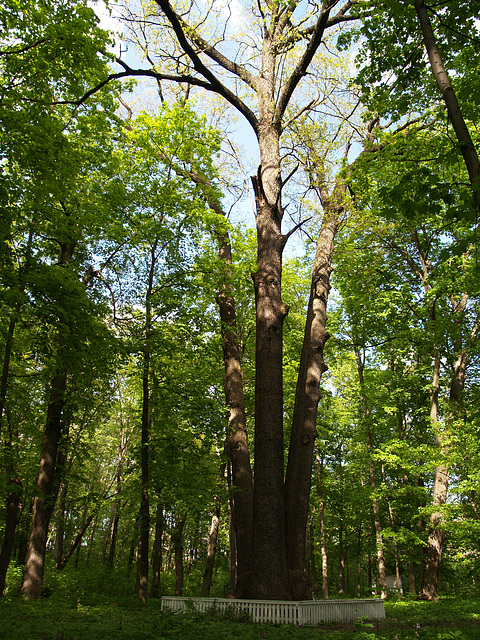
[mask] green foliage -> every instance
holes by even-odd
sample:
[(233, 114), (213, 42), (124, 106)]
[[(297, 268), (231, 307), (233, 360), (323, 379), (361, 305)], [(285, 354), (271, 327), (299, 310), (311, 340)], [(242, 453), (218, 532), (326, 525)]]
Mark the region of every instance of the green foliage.
[(478, 600), (443, 600), (441, 604), (431, 607), (431, 603), (387, 604), (387, 621), (370, 623), (362, 620), (355, 625), (345, 625), (341, 628), (326, 625), (315, 628), (311, 627), (277, 626), (266, 624), (253, 624), (245, 620), (241, 621), (229, 615), (219, 616), (213, 610), (204, 614), (191, 611), (176, 614), (168, 610), (162, 611), (158, 601), (150, 601), (148, 605), (141, 607), (133, 600), (115, 598), (86, 601), (82, 598), (75, 600), (61, 599), (56, 592), (36, 603), (29, 603), (22, 600), (9, 598), (0, 601), (0, 636), (10, 640), (84, 640), (92, 638), (98, 640), (158, 640), (165, 638), (184, 640), (209, 640), (213, 637), (228, 640), (241, 637), (250, 640), (393, 640), (474, 640), (479, 629), (475, 623)]

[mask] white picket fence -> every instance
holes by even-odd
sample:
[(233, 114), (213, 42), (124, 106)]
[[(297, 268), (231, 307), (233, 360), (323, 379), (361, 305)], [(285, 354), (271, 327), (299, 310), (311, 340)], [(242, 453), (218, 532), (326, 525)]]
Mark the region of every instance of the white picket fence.
[(382, 599), (329, 600), (297, 601), (273, 601), (213, 598), (193, 598), (170, 596), (162, 596), (162, 608), (168, 608), (175, 611), (181, 611), (191, 607), (200, 612), (204, 612), (213, 609), (221, 613), (229, 610), (236, 613), (247, 612), (253, 622), (270, 622), (276, 624), (316, 625), (322, 623), (340, 623), (351, 622), (364, 617), (371, 620), (385, 618), (384, 603)]

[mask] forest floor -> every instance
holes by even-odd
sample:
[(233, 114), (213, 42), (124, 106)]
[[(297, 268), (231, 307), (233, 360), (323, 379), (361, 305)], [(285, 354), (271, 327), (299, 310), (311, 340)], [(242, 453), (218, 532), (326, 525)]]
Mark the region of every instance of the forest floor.
[(160, 610), (159, 600), (150, 600), (146, 606), (140, 606), (134, 600), (110, 601), (105, 593), (97, 603), (91, 596), (88, 604), (82, 604), (79, 598), (76, 602), (54, 596), (30, 603), (17, 596), (0, 599), (0, 640), (241, 640), (480, 640), (480, 598), (443, 598), (437, 603), (411, 601), (385, 602), (386, 620), (370, 622), (361, 620), (354, 624), (336, 625), (324, 625), (317, 627), (296, 627), (289, 625), (254, 624), (229, 617), (218, 618), (213, 614), (184, 613), (180, 614)]

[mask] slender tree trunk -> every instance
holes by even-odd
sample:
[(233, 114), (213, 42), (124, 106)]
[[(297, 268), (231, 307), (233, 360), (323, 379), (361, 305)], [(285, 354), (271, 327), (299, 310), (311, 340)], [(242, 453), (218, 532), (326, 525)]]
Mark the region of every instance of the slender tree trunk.
[(214, 498), (214, 508), (209, 533), (209, 539), (208, 543), (206, 564), (201, 589), (201, 596), (209, 596), (212, 582), (214, 565), (216, 552), (216, 548), (220, 519), (220, 511), (221, 505), (220, 496), (216, 495)]
[(150, 522), (149, 491), (149, 465), (150, 393), (149, 383), (150, 375), (151, 349), (152, 316), (151, 307), (151, 297), (153, 290), (158, 241), (156, 239), (151, 248), (151, 256), (147, 290), (145, 300), (145, 317), (142, 386), (142, 412), (141, 435), (141, 495), (140, 512), (139, 561), (137, 566), (138, 574), (137, 579), (139, 601), (146, 604), (148, 592), (149, 546)]
[(416, 589), (415, 570), (415, 566), (413, 562), (408, 560), (407, 565), (408, 576), (409, 588), (409, 593), (413, 595), (416, 595)]
[(187, 516), (186, 512), (181, 519), (177, 523), (173, 536), (175, 563), (175, 588), (174, 595), (179, 596), (183, 596), (184, 573), (183, 550), (183, 532)]
[(309, 555), (309, 578), (312, 585), (312, 591), (315, 596), (318, 592), (318, 586), (317, 571), (315, 557), (315, 509), (309, 519), (309, 523), (308, 527), (309, 533), (308, 537)]
[(125, 437), (121, 421), (117, 413), (117, 419), (121, 432), (120, 440), (118, 450), (118, 459), (116, 475), (116, 496), (113, 507), (112, 514), (113, 520), (108, 558), (108, 567), (112, 570), (114, 565), (117, 546), (119, 521), (120, 520), (121, 506), (122, 476), (123, 457), (125, 449)]
[[(371, 455), (369, 455), (368, 463), (370, 483), (373, 493), (372, 506), (374, 521), (376, 543), (377, 555), (378, 577), (381, 593), (381, 598), (386, 599), (388, 594), (387, 590), (386, 573), (386, 568), (383, 550), (383, 538), (380, 517), (380, 507), (378, 499), (375, 494), (376, 484), (375, 467)], [(368, 451), (372, 454), (374, 447), (373, 437), (370, 426), (370, 413), (365, 392), (365, 386), (363, 372), (363, 366), (358, 345), (354, 344), (354, 349), (361, 392), (361, 398), (364, 409), (366, 437)]]
[(234, 488), (232, 495), (232, 521), (236, 538), (235, 542), (238, 583), (236, 587), (237, 596), (241, 597), (247, 585), (252, 568), (253, 500), (253, 485), (247, 434), (240, 348), (237, 329), (235, 300), (232, 294), (231, 273), (232, 256), (229, 238), (225, 235), (220, 240), (219, 255), (226, 265), (225, 281), (222, 285), (217, 297), (221, 320), (224, 364), (224, 386), (225, 400), (228, 411), (228, 433), (226, 449), (231, 461), (231, 471)]
[(322, 564), (322, 597), (325, 601), (329, 599), (328, 584), (328, 560), (326, 542), (325, 517), (324, 514), (323, 486), (322, 478), (323, 466), (323, 459), (317, 450), (315, 463), (315, 467), (317, 483), (317, 487), (319, 498), (319, 508), (320, 536), (320, 541)]
[[(0, 555), (0, 598), (3, 594), (6, 581), (6, 577), (14, 546), (16, 529), (18, 521), (18, 515), (23, 488), (21, 481), (15, 469), (13, 446), (14, 439), (12, 427), (9, 423), (8, 434), (5, 438), (4, 453), (6, 477), (8, 478), (5, 511), (6, 512), (4, 534)], [(10, 368), (15, 330), (22, 306), (21, 297), (25, 288), (22, 286), (10, 318), (5, 344), (2, 371), (0, 382), (0, 437), (3, 431), (3, 422), (7, 398)], [(33, 232), (31, 226), (28, 239), (25, 264), (22, 270), (27, 268), (30, 260)]]
[[(231, 461), (231, 472), (235, 489), (233, 494), (231, 515), (236, 537), (236, 573), (238, 577), (235, 590), (238, 598), (243, 596), (251, 578), (253, 542), (253, 486), (247, 432), (241, 360), (241, 348), (237, 328), (236, 303), (233, 295), (232, 276), (232, 252), (230, 238), (227, 232), (216, 234), (219, 258), (222, 264), (217, 300), (220, 316), (224, 366), (224, 376), (223, 381), (226, 407), (228, 408), (228, 428), (225, 450)], [(201, 187), (205, 199), (211, 209), (220, 216), (227, 218), (216, 193), (205, 176), (198, 174), (193, 168), (188, 171), (183, 171), (178, 169)]]
[(62, 559), (65, 533), (65, 511), (66, 505), (67, 485), (63, 482), (60, 492), (56, 517), (57, 523), (55, 536), (54, 557), (56, 568), (58, 569)]
[(88, 527), (94, 519), (97, 511), (94, 513), (87, 517), (82, 526), (71, 543), (69, 548), (61, 560), (57, 567), (58, 571), (62, 571), (72, 556), (78, 548)]
[(362, 528), (360, 524), (358, 528), (357, 547), (357, 597), (360, 598), (361, 596), (361, 582), (362, 568), (361, 561), (362, 539)]
[(340, 520), (338, 532), (338, 541), (339, 561), (338, 584), (338, 596), (344, 596), (346, 591), (345, 574), (345, 562), (344, 543), (343, 524), (343, 520)]
[(160, 594), (160, 581), (162, 565), (162, 544), (163, 524), (164, 520), (163, 513), (163, 505), (160, 498), (156, 508), (155, 529), (155, 535), (152, 553), (152, 580), (151, 593), (152, 597), (158, 598)]
[(111, 531), (110, 544), (109, 548), (107, 564), (109, 569), (113, 568), (115, 561), (116, 548), (117, 548), (118, 531), (120, 516), (120, 505), (118, 501), (116, 501), (113, 506), (112, 517), (113, 515), (113, 521)]
[(107, 560), (107, 552), (111, 544), (113, 523), (115, 515), (115, 504), (112, 504), (110, 512), (110, 516), (108, 522), (105, 533), (102, 548), (102, 564), (105, 564)]
[[(432, 504), (434, 510), (430, 517), (430, 521), (427, 554), (419, 598), (426, 600), (438, 600), (438, 578), (446, 534), (443, 526), (444, 516), (441, 506), (445, 504), (447, 499), (450, 470), (446, 464), (442, 462), (436, 469), (432, 498)], [(479, 309), (466, 346), (462, 346), (462, 320), (468, 298), (465, 294), (462, 300), (453, 307), (453, 317), (456, 324), (456, 334), (453, 340), (456, 352), (454, 372), (450, 385), (448, 423), (463, 419), (463, 394), (471, 345), (476, 341), (480, 324), (480, 309)], [(434, 370), (431, 397), (431, 407), (430, 416), (432, 425), (435, 431), (435, 438), (436, 446), (444, 460), (447, 456), (449, 447), (447, 434), (443, 432), (438, 422), (438, 397), (440, 382), (440, 352), (436, 347), (434, 361)]]
[(474, 198), (478, 210), (480, 211), (480, 164), (477, 152), (464, 119), (456, 94), (443, 64), (424, 0), (415, 0), (415, 8), (420, 25), (426, 50), (429, 58), (432, 72), (446, 105), (449, 117), (458, 140), (473, 189)]
[(88, 547), (86, 559), (86, 565), (88, 566), (93, 549), (93, 545), (98, 522), (96, 521), (99, 519), (95, 519), (93, 523), (87, 547)]
[(3, 595), (8, 567), (10, 562), (15, 540), (15, 532), (17, 525), (18, 512), (23, 489), (21, 481), (14, 469), (13, 463), (8, 462), (6, 468), (9, 480), (8, 483), (6, 506), (6, 514), (3, 541), (0, 553), (0, 597)]

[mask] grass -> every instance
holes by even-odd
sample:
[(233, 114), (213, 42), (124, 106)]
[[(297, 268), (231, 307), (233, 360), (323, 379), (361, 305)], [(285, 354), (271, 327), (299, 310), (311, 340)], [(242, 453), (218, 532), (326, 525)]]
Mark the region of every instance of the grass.
[(445, 598), (436, 603), (409, 601), (386, 603), (386, 621), (370, 622), (362, 620), (353, 625), (325, 625), (317, 628), (254, 624), (229, 617), (219, 618), (213, 614), (198, 614), (191, 612), (180, 614), (160, 610), (160, 601), (150, 600), (146, 606), (141, 606), (133, 599), (124, 599), (120, 602), (111, 601), (104, 595), (96, 601), (90, 596), (87, 604), (78, 599), (75, 603), (54, 595), (36, 602), (28, 602), (18, 596), (5, 598), (0, 601), (0, 640), (239, 640), (480, 640), (480, 598)]

